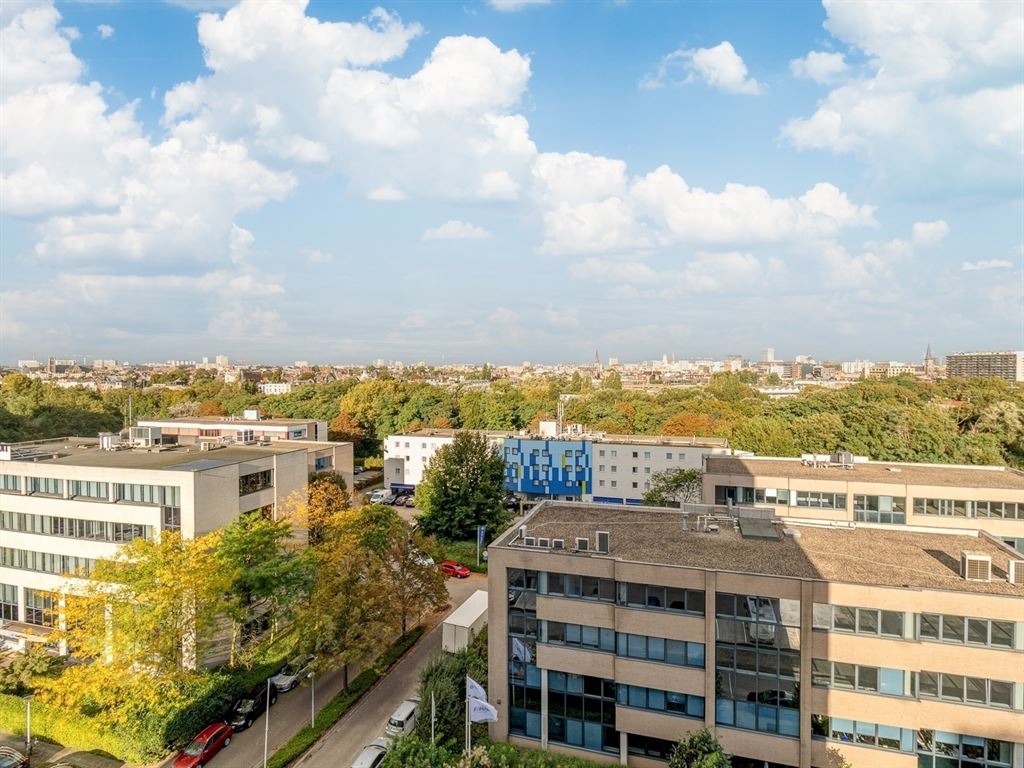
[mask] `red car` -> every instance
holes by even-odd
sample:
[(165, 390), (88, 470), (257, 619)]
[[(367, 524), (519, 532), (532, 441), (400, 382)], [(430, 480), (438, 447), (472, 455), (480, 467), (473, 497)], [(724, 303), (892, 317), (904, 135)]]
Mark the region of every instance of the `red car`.
[(458, 578), (466, 578), (470, 576), (470, 570), (465, 566), (453, 561), (449, 560), (441, 563), (440, 568), (444, 574)]
[(212, 724), (203, 729), (175, 758), (173, 762), (173, 768), (201, 768), (223, 748), (230, 743), (233, 730), (230, 725), (224, 722)]

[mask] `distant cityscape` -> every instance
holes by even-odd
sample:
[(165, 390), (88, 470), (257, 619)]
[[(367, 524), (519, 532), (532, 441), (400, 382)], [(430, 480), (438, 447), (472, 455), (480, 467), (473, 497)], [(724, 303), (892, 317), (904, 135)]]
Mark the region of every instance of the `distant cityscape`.
[(845, 361), (821, 360), (807, 353), (782, 360), (771, 347), (764, 348), (756, 361), (736, 354), (719, 358), (680, 358), (665, 353), (660, 360), (629, 362), (613, 356), (603, 360), (596, 350), (592, 362), (542, 364), (525, 361), (518, 365), (408, 363), (379, 359), (367, 364), (312, 363), (301, 359), (285, 365), (235, 361), (226, 355), (188, 359), (135, 363), (116, 359), (54, 357), (18, 360), (14, 367), (0, 368), (0, 373), (16, 372), (62, 387), (81, 387), (97, 391), (155, 385), (184, 386), (196, 380), (216, 380), (227, 383), (251, 382), (262, 395), (281, 395), (307, 383), (322, 384), (354, 376), (362, 380), (384, 377), (404, 378), (440, 385), (463, 384), (481, 386), (492, 380), (520, 381), (524, 379), (578, 375), (596, 382), (614, 371), (624, 388), (643, 389), (704, 383), (717, 373), (746, 374), (767, 396), (780, 397), (797, 394), (807, 386), (840, 388), (862, 379), (882, 379), (907, 376), (922, 380), (936, 380), (949, 377), (997, 377), (1012, 382), (1024, 382), (1024, 351), (971, 351), (951, 353), (942, 358), (935, 355), (929, 343), (920, 361), (907, 361), (858, 359)]

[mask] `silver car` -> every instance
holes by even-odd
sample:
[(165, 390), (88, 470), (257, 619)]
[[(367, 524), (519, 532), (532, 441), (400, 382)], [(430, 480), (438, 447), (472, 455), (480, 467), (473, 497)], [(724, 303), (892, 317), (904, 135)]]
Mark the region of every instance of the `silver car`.
[(303, 679), (309, 676), (311, 669), (311, 665), (315, 658), (312, 654), (307, 656), (299, 657), (294, 659), (287, 664), (281, 672), (271, 678), (271, 683), (281, 692), (289, 691), (296, 687)]
[(378, 738), (365, 747), (360, 753), (352, 765), (352, 768), (377, 768), (383, 760), (387, 752), (389, 745), (388, 739)]

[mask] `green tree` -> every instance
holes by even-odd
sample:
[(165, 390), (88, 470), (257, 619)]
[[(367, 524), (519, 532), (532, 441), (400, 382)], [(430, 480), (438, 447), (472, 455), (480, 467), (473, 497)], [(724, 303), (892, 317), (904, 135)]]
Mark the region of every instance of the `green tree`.
[(466, 689), (465, 680), (467, 675), (484, 684), (487, 679), (487, 633), (485, 629), (471, 641), (468, 647), (452, 654), (444, 654), (431, 660), (420, 674), (419, 698), (425, 705), (424, 716), (417, 720), (416, 733), (420, 739), (429, 743), (431, 727), (429, 709), (432, 696), (436, 705), (435, 740), (438, 745), (445, 746), (461, 745), (464, 733)]
[(621, 376), (617, 371), (613, 370), (603, 375), (600, 385), (601, 389), (603, 390), (622, 391), (622, 381)]
[(677, 506), (681, 503), (698, 503), (702, 496), (702, 474), (698, 469), (676, 468), (656, 473), (651, 477), (651, 488), (644, 495), (643, 499), (645, 504), (660, 506)]
[(669, 761), (669, 768), (731, 768), (731, 757), (724, 750), (720, 744), (707, 728), (702, 728), (688, 734), (682, 738), (672, 751)]
[(416, 505), (422, 512), (419, 522), (422, 531), (450, 540), (461, 540), (474, 536), (477, 525), (484, 525), (492, 533), (501, 529), (508, 518), (502, 505), (505, 492), (504, 482), (505, 462), (495, 447), (490, 444), (484, 435), (460, 431), (450, 444), (443, 446), (437, 451), (416, 491)]
[(50, 653), (43, 644), (33, 643), (23, 652), (10, 651), (0, 656), (0, 692), (12, 695), (21, 696), (33, 692), (41, 678), (52, 678), (58, 675), (63, 666), (62, 659)]

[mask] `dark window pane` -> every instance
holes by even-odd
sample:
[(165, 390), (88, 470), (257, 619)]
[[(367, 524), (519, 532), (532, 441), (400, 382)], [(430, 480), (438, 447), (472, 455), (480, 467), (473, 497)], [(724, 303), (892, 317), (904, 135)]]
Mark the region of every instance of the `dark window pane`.
[(881, 634), (889, 636), (900, 637), (903, 635), (903, 630), (904, 616), (902, 612), (886, 611), (881, 611)]
[(848, 663), (836, 662), (833, 664), (834, 670), (834, 685), (838, 687), (854, 689), (855, 685), (855, 666)]
[(941, 617), (936, 614), (921, 613), (920, 618), (920, 638), (935, 640), (939, 639), (939, 629)]
[(964, 679), (961, 675), (943, 674), (941, 680), (941, 688), (942, 698), (947, 699), (962, 701), (964, 697)]
[(1012, 707), (1012, 703), (1013, 683), (993, 680), (989, 682), (990, 688), (990, 701), (993, 706), (1008, 708)]
[(920, 696), (938, 698), (938, 673), (923, 671), (919, 673), (918, 692)]
[(631, 606), (644, 606), (646, 593), (645, 585), (629, 583), (628, 585), (627, 596), (627, 603)]
[(963, 642), (965, 634), (964, 620), (962, 617), (950, 616), (943, 616), (942, 627), (942, 640), (945, 642)]
[(705, 613), (705, 592), (698, 590), (687, 590), (687, 610), (691, 612), (698, 613), (702, 615)]
[(988, 643), (988, 629), (989, 621), (982, 619), (968, 619), (967, 624), (967, 638), (969, 643), (980, 644), (984, 645)]
[(727, 593), (716, 593), (716, 614), (720, 616), (735, 616), (735, 596)]
[(982, 678), (966, 677), (966, 700), (971, 703), (986, 704), (986, 680)]
[(878, 687), (878, 668), (863, 666), (858, 668), (858, 688), (867, 691), (877, 691)]
[(847, 631), (851, 632), (855, 631), (855, 609), (842, 606), (835, 606), (834, 611), (834, 629), (838, 631)]
[(879, 624), (878, 611), (869, 609), (858, 609), (858, 632), (868, 634), (878, 634)]
[(1014, 626), (1012, 622), (998, 621), (991, 621), (991, 645), (1008, 648), (1013, 648), (1013, 636)]
[(686, 590), (679, 588), (670, 587), (666, 589), (666, 606), (669, 610), (686, 611)]

